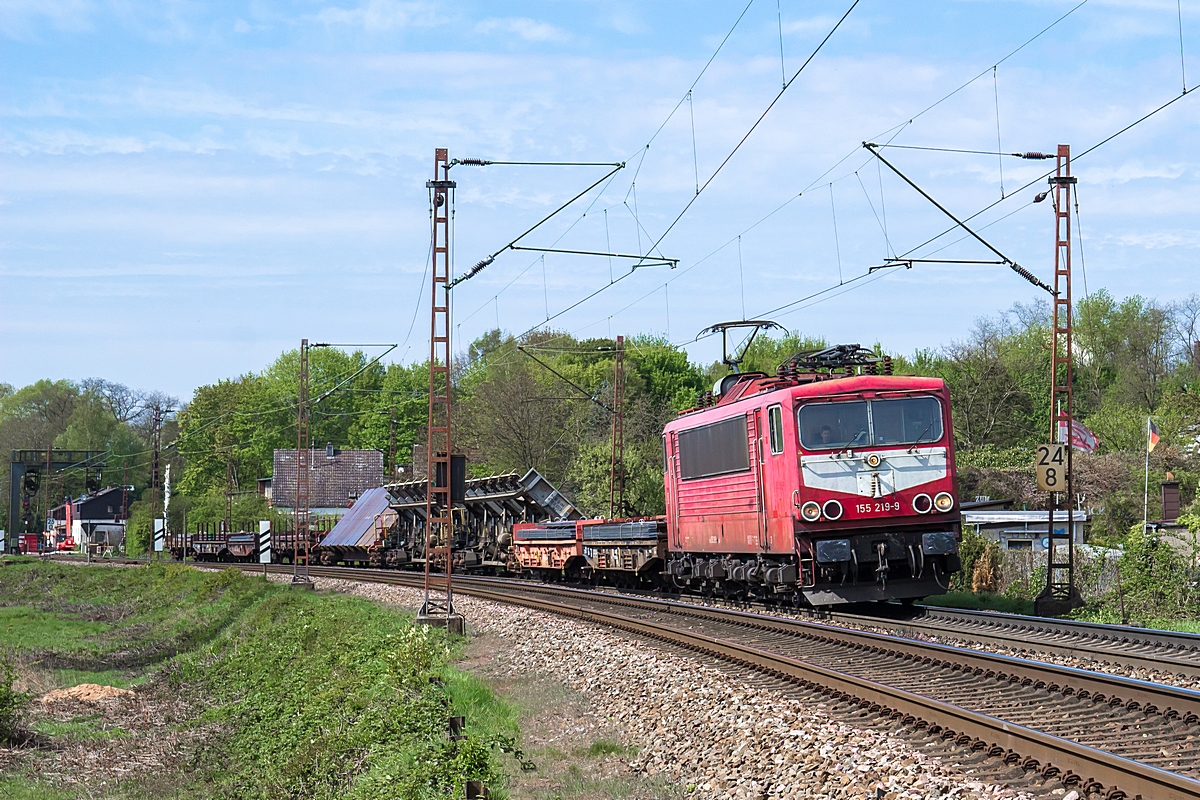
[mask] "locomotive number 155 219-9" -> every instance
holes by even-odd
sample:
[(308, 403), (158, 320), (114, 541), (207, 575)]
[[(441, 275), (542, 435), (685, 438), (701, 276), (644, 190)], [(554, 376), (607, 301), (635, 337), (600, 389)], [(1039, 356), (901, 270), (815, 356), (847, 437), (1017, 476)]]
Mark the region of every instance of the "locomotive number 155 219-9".
[(883, 502), (865, 503), (856, 504), (856, 510), (858, 514), (873, 513), (878, 513), (899, 512), (901, 509), (901, 504), (898, 500), (893, 502), (887, 501), (881, 501)]

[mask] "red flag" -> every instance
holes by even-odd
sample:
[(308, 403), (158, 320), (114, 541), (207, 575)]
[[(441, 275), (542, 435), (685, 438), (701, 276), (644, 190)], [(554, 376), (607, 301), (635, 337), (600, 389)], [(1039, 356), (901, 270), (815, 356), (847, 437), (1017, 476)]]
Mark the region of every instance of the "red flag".
[[(1088, 453), (1094, 453), (1099, 444), (1098, 437), (1090, 430), (1073, 418), (1071, 424), (1071, 445), (1077, 450)], [(1064, 420), (1060, 420), (1058, 441), (1066, 442), (1066, 424)]]
[(1148, 417), (1148, 452), (1152, 452), (1153, 450), (1160, 440), (1159, 432), (1156, 425)]

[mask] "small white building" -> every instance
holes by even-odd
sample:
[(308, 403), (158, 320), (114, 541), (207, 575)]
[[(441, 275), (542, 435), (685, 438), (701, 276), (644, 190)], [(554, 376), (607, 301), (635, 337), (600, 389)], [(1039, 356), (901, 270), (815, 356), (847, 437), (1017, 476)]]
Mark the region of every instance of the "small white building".
[[(975, 510), (963, 509), (962, 522), (964, 526), (973, 526), (980, 534), (998, 542), (1003, 550), (1031, 550), (1035, 552), (1044, 552), (1048, 549), (1049, 533), (1049, 512), (1045, 510), (1024, 511), (985, 509)], [(1082, 545), (1084, 541), (1084, 525), (1088, 519), (1086, 511), (1074, 511), (1072, 537), (1075, 544)], [(1055, 511), (1054, 521), (1056, 535), (1067, 535), (1068, 511)]]

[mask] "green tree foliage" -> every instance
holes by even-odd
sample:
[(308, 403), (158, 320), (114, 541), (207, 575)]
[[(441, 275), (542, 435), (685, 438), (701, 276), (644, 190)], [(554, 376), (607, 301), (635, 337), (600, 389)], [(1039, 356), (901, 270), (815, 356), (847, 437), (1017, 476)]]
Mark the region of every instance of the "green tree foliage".
[[(457, 437), (469, 454), (475, 475), (536, 469), (569, 494), (589, 513), (608, 513), (611, 466), (611, 436), (615, 342), (610, 339), (578, 340), (564, 333), (535, 333), (520, 341), (494, 330), (472, 343), (466, 360), (457, 366)], [(707, 378), (682, 352), (658, 337), (635, 337), (625, 341), (625, 383), (624, 404), (626, 514), (662, 513), (661, 438), (662, 426), (681, 409), (692, 407)]]
[[(299, 386), (299, 350), (287, 351), (263, 371), (199, 387), (187, 408), (179, 416), (180, 431), (177, 449), (188, 459), (179, 488), (196, 497), (216, 488), (238, 492), (253, 490), (258, 478), (272, 475), (274, 450), (296, 448), (296, 421)], [(311, 404), (310, 445), (318, 448), (330, 443), (338, 447), (387, 450), (389, 439), (389, 421), (393, 407), (397, 412), (397, 441), (400, 452), (414, 442), (423, 421), (427, 381), (420, 366), (384, 368), (359, 351), (349, 353), (333, 348), (315, 348), (310, 351), (309, 394)]]
[[(164, 444), (169, 443), (174, 433), (171, 413), (177, 404), (175, 400), (159, 393), (137, 391), (118, 383), (90, 377), (80, 382), (43, 380), (17, 390), (7, 385), (0, 387), (0, 453), (15, 449), (43, 449), (49, 446), (58, 449), (87, 450), (104, 453), (104, 468), (82, 465), (54, 473), (44, 485), (49, 486), (50, 506), (61, 504), (68, 495), (77, 497), (85, 492), (88, 478), (98, 475), (100, 486), (135, 485), (134, 498), (138, 498), (149, 484), (150, 419), (152, 410), (158, 408), (164, 423)], [(5, 492), (0, 500), (3, 516), (0, 526), (7, 528), (9, 461), (6, 456), (3, 462)], [(35, 512), (34, 529), (40, 529), (45, 502), (45, 492), (34, 498)], [(183, 462), (164, 451), (161, 467), (172, 461), (179, 468)]]

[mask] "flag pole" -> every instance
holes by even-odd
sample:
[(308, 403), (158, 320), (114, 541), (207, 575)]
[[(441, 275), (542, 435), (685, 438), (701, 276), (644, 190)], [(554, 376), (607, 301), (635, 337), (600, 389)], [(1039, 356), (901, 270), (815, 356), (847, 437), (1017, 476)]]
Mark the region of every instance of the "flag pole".
[(1146, 431), (1147, 436), (1145, 454), (1145, 473), (1144, 496), (1143, 533), (1145, 533), (1148, 522), (1148, 485), (1150, 445), (1151, 419), (1148, 415)]

